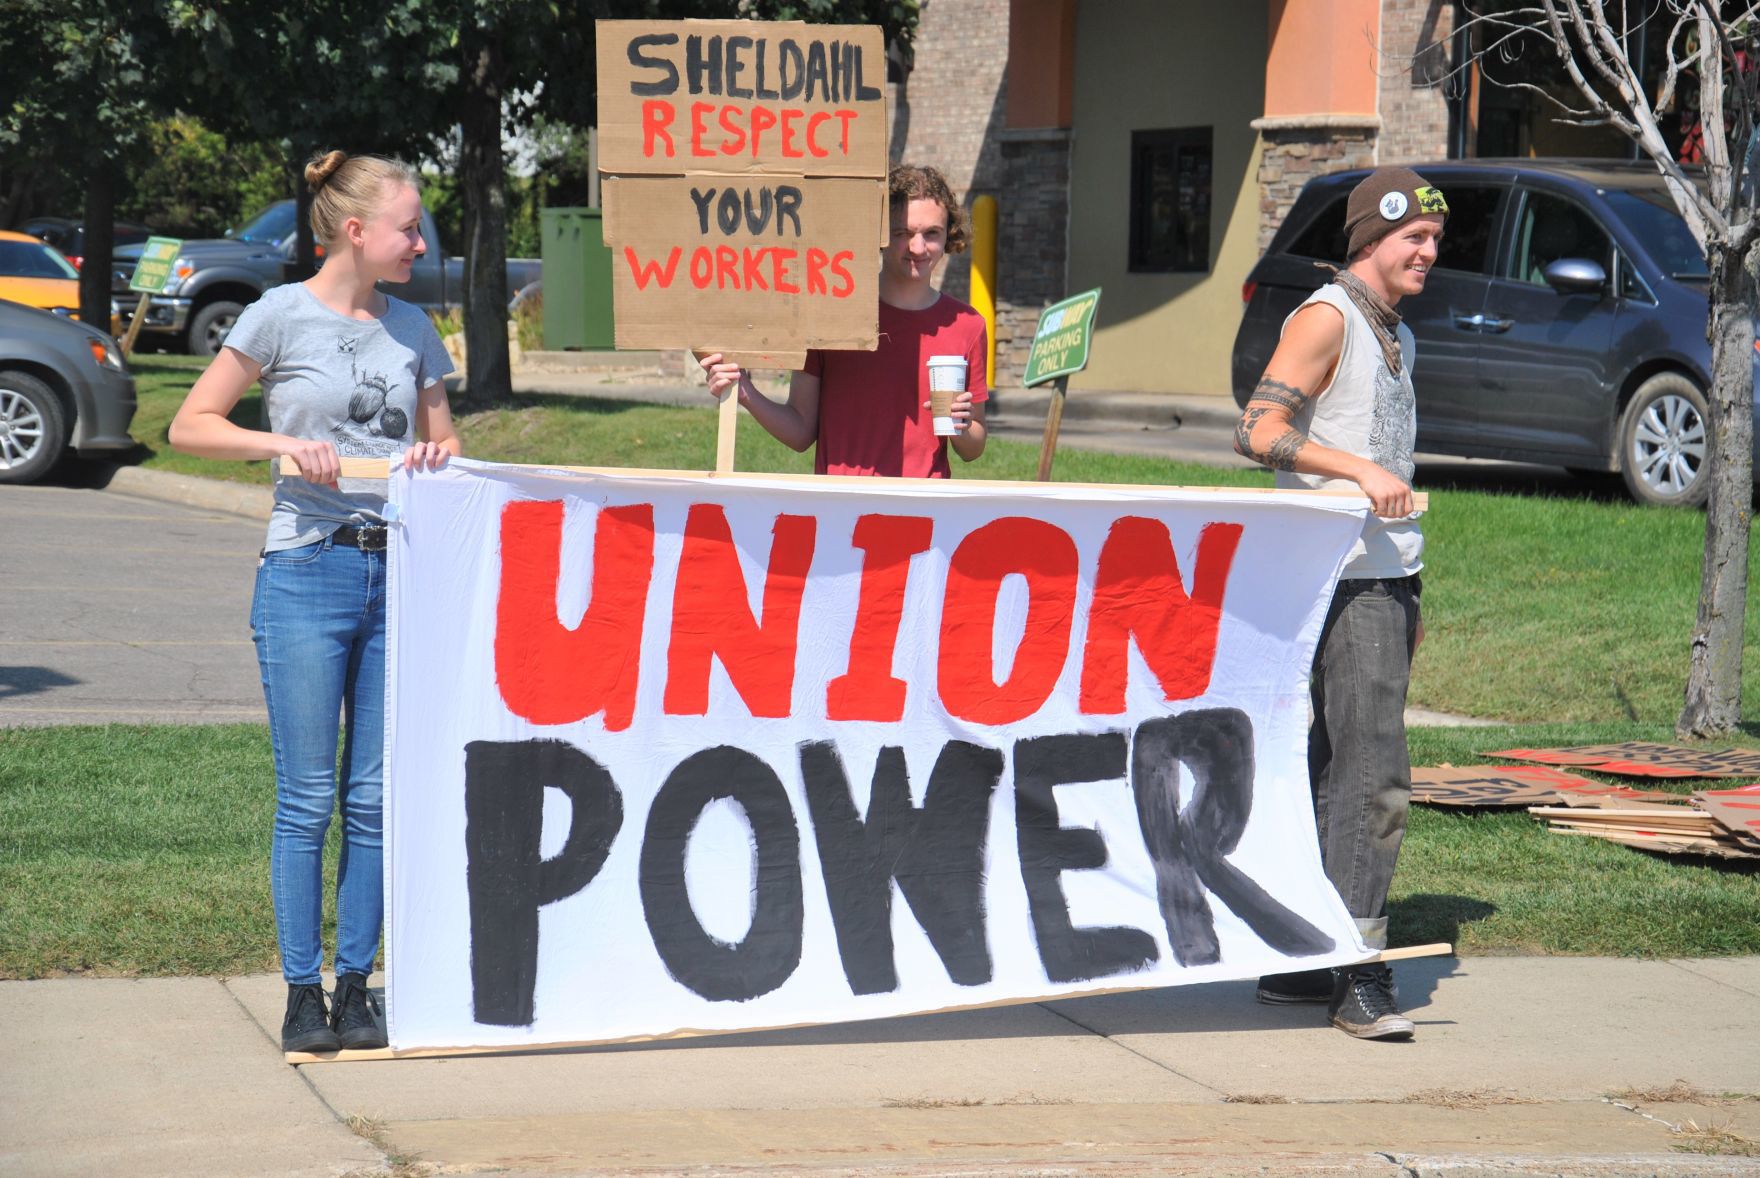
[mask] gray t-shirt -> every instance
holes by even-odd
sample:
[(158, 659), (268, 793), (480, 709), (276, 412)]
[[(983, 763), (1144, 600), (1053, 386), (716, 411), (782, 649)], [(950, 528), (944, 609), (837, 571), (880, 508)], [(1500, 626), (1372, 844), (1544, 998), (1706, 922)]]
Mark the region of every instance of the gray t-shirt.
[[(416, 306), (388, 296), (384, 316), (360, 321), (327, 308), (300, 282), (273, 288), (245, 309), (224, 342), (260, 365), (268, 425), (272, 431), (301, 438), (333, 441), (340, 456), (396, 458), (417, 441), (415, 425), (418, 393), (454, 369), (429, 317)], [(378, 479), (343, 479), (336, 490), (281, 473), (275, 464), (274, 503), (264, 547), (266, 552), (298, 547), (324, 538), (341, 526), (382, 523), (386, 489)]]

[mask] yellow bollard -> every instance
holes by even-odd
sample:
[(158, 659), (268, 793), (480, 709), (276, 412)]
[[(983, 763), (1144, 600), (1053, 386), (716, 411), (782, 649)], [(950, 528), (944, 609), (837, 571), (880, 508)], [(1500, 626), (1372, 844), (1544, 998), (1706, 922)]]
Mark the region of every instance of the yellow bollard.
[(998, 208), (995, 196), (983, 195), (974, 199), (971, 211), (972, 231), (972, 253), (970, 273), (970, 290), (972, 306), (984, 319), (987, 327), (988, 349), (986, 360), (986, 381), (991, 388), (996, 384), (996, 357), (997, 331), (995, 303), (996, 281)]

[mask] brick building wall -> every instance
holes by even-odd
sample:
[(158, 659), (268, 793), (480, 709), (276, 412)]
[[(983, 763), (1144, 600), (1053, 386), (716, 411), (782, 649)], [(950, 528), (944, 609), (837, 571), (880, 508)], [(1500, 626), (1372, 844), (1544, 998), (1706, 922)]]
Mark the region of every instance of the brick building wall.
[(1402, 164), (1449, 157), (1448, 75), (1453, 65), (1450, 42), (1455, 28), (1456, 8), (1454, 0), (1383, 0), (1381, 8), (1379, 111), (1382, 122), (1378, 151), (1380, 164)]
[(1005, 192), (998, 205), (999, 248), (996, 309), (996, 370), (991, 383), (1011, 386), (1021, 380), (1041, 310), (1066, 296), (1070, 195), (1070, 131), (1061, 129), (1003, 131), (999, 137)]
[(1303, 185), (1315, 176), (1351, 168), (1374, 166), (1378, 161), (1377, 150), (1381, 120), (1373, 116), (1312, 115), (1257, 119), (1251, 124), (1261, 135), (1262, 153), (1257, 177), (1260, 191), (1258, 247), (1261, 254), (1288, 213)]
[[(998, 134), (1004, 126), (1006, 68), (1008, 60), (1009, 0), (937, 0), (923, 7), (911, 69), (905, 81), (894, 89), (892, 159), (939, 169), (968, 211), (976, 194), (1000, 195), (1003, 188), (1002, 149)], [(940, 286), (956, 298), (969, 299), (969, 255), (950, 256), (941, 273)]]

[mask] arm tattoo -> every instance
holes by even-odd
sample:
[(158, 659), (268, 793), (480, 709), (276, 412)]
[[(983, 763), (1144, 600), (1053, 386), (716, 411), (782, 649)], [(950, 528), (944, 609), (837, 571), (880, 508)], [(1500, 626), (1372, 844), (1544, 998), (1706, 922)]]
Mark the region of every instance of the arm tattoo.
[(1241, 418), (1237, 423), (1235, 434), (1235, 448), (1240, 455), (1260, 461), (1260, 457), (1252, 448), (1251, 435), (1258, 422), (1270, 410), (1265, 407), (1255, 406), (1250, 401)]
[(1262, 418), (1272, 412), (1273, 406), (1259, 403), (1260, 393), (1256, 391), (1237, 425), (1235, 433), (1235, 449), (1242, 455), (1273, 469), (1293, 471), (1296, 454), (1309, 440), (1304, 434), (1292, 427), (1279, 436), (1262, 452), (1252, 444), (1252, 433)]
[(1274, 469), (1294, 472), (1297, 453), (1307, 444), (1308, 438), (1293, 427), (1273, 441), (1260, 461)]
[(1249, 402), (1254, 401), (1264, 402), (1286, 408), (1293, 414), (1301, 411), (1311, 399), (1309, 394), (1299, 388), (1268, 377), (1262, 377), (1249, 398)]

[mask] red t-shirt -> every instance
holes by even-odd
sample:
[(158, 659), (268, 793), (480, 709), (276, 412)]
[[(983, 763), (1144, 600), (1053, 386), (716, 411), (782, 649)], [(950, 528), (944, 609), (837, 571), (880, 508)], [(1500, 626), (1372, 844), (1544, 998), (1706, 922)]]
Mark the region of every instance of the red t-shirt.
[(928, 358), (937, 355), (963, 355), (968, 363), (967, 386), (976, 402), (987, 400), (987, 334), (984, 319), (968, 305), (946, 295), (924, 310), (904, 310), (879, 302), (877, 351), (809, 350), (804, 371), (821, 379), (815, 464), (816, 473), (918, 477), (950, 477), (946, 438), (935, 436), (929, 408)]

